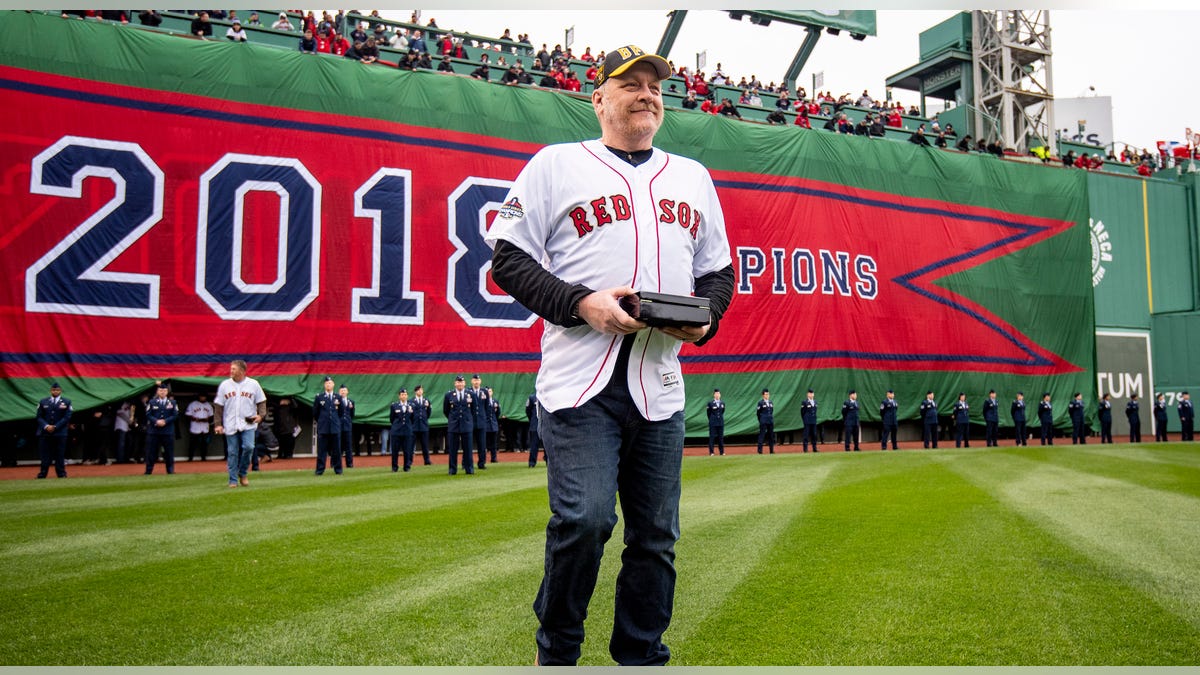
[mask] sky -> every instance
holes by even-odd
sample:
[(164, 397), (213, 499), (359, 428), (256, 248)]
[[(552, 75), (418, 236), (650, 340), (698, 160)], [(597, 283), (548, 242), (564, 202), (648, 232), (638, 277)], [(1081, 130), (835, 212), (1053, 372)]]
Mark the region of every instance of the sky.
[[(1113, 104), (1113, 131), (1118, 150), (1125, 144), (1151, 148), (1159, 140), (1184, 141), (1185, 127), (1200, 130), (1200, 87), (1195, 86), (1193, 75), (1197, 49), (1191, 37), (1200, 21), (1200, 11), (1153, 10), (1063, 9), (1050, 11), (1053, 89), (1056, 97), (1111, 96)], [(510, 27), (514, 36), (527, 31), (535, 45), (564, 43), (564, 29), (575, 26), (575, 54), (590, 45), (594, 53), (631, 43), (652, 51), (658, 46), (668, 20), (668, 10), (433, 10), (422, 10), (422, 24), (435, 17), (440, 28), (497, 36)], [(919, 62), (918, 34), (961, 10), (877, 10), (877, 36), (854, 42), (845, 31), (840, 36), (823, 35), (798, 80), (811, 91), (812, 72), (824, 72), (825, 89), (858, 94), (865, 88), (875, 97), (884, 96), (884, 79)], [(767, 27), (732, 20), (726, 12), (717, 10), (690, 10), (669, 56), (677, 64), (695, 65), (695, 54), (707, 50), (708, 72), (718, 62), (734, 80), (753, 74), (764, 82), (780, 81), (806, 34), (801, 27), (774, 23)], [(892, 97), (905, 104), (919, 104), (917, 93), (896, 89)], [(384, 16), (407, 21), (412, 10), (380, 10)], [(1071, 126), (1056, 119), (1057, 127)]]

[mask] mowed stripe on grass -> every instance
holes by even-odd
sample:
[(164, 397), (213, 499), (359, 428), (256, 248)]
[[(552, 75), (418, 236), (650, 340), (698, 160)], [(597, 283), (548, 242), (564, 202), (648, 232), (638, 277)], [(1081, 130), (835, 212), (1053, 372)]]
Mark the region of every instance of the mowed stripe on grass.
[[(1049, 456), (1038, 449), (685, 458), (675, 619), (666, 637), (678, 664), (1178, 664), (1200, 662), (1200, 631), (1196, 623), (1196, 467), (1184, 456), (1134, 448), (1127, 462), (1115, 450), (1089, 448)], [(273, 472), (255, 477), (251, 489), (227, 490), (207, 475), (1, 483), (0, 580), (10, 589), (0, 607), (0, 664), (267, 664), (524, 665), (532, 661), (534, 621), (530, 605), (540, 579), (547, 510), (543, 471), (501, 463), (472, 478), (418, 470), (403, 476), (371, 467), (316, 479), (307, 472)], [(589, 616), (582, 663), (605, 664), (622, 533), (620, 523), (610, 541)], [(1115, 524), (1101, 515), (1122, 505), (1137, 516)], [(1149, 547), (1152, 562), (1127, 561)], [(1106, 494), (1103, 509), (1087, 506)], [(1162, 565), (1191, 567), (1155, 572)], [(1192, 536), (1169, 536), (1188, 527)]]

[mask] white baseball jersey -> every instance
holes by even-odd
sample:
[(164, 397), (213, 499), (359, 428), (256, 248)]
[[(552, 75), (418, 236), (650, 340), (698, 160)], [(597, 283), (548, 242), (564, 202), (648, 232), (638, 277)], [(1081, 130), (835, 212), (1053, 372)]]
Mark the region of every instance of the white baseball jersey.
[[(732, 264), (722, 210), (709, 172), (696, 161), (655, 149), (647, 162), (635, 167), (613, 155), (599, 140), (547, 146), (534, 155), (515, 181), (486, 238), (493, 247), (501, 239), (518, 246), (560, 279), (597, 290), (626, 285), (638, 290), (684, 295), (692, 293), (694, 278), (723, 269)], [(596, 332), (587, 324), (569, 329), (546, 322), (541, 343), (543, 356), (536, 383), (537, 400), (549, 411), (578, 406), (595, 396), (611, 379), (622, 336)], [(653, 421), (666, 419), (685, 406), (684, 385), (677, 356), (682, 342), (649, 328), (637, 333), (626, 374), (630, 394), (643, 417)]]
[(246, 377), (239, 383), (229, 378), (222, 382), (217, 390), (216, 403), (223, 406), (223, 417), (222, 424), (225, 434), (229, 435), (249, 429), (257, 429), (257, 425), (246, 421), (246, 418), (257, 415), (257, 404), (266, 400), (266, 396), (258, 382), (252, 378)]
[(208, 431), (208, 422), (214, 415), (214, 411), (212, 405), (207, 402), (202, 402), (195, 400), (190, 403), (184, 414), (191, 419), (189, 425), (189, 432), (193, 434), (202, 434)]

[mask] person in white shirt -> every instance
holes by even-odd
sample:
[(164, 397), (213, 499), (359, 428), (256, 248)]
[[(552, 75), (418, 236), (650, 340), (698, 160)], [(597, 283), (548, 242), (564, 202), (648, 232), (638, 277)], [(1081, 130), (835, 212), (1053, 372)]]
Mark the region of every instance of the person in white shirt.
[(123, 401), (117, 411), (114, 422), (116, 464), (123, 464), (131, 461), (126, 457), (127, 438), (133, 419), (133, 407), (129, 401)]
[(276, 30), (289, 31), (297, 30), (290, 22), (285, 12), (280, 12), (278, 20), (271, 27)]
[(247, 364), (242, 360), (233, 360), (230, 365), (230, 378), (220, 384), (213, 406), (217, 422), (214, 432), (225, 435), (227, 448), (227, 464), (230, 488), (248, 485), (248, 473), (254, 446), (255, 430), (266, 414), (266, 396), (258, 382), (246, 376)]
[(202, 462), (206, 460), (209, 437), (209, 425), (214, 416), (213, 406), (207, 401), (207, 394), (200, 394), (197, 399), (191, 402), (184, 413), (189, 420), (189, 435), (188, 462), (193, 461), (197, 451)]
[(230, 28), (227, 29), (226, 34), (227, 39), (236, 42), (247, 42), (248, 40), (245, 30), (243, 29), (239, 20), (234, 20)]

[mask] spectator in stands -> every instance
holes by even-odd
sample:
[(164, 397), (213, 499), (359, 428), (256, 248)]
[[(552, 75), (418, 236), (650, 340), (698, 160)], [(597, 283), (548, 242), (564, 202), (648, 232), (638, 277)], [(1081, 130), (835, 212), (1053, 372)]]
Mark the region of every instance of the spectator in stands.
[(433, 70), (434, 68), (431, 55), (426, 52), (419, 55), (416, 67), (429, 70)]
[(248, 27), (254, 27), (259, 28), (263, 27), (261, 21), (257, 12), (252, 11), (248, 18), (246, 25)]
[(807, 106), (801, 106), (798, 110), (798, 112), (794, 122), (795, 125), (807, 129), (811, 129), (811, 123), (809, 117), (809, 110)]
[(596, 65), (592, 64), (588, 68), (585, 74), (585, 78), (590, 82), (594, 82), (598, 71)]
[(573, 70), (568, 70), (564, 83), (564, 90), (575, 92), (581, 92), (582, 84)]
[(925, 136), (925, 124), (920, 124), (915, 132), (909, 137), (909, 142), (922, 146), (930, 147), (930, 143)]
[(869, 134), (874, 137), (881, 137), (885, 136), (885, 128), (884, 115), (881, 113), (876, 113), (871, 116), (871, 121), (869, 129)]
[(550, 52), (551, 62), (557, 64), (559, 60), (564, 57), (564, 53), (561, 44), (556, 44), (553, 50)]
[(862, 94), (858, 99), (857, 104), (859, 107), (870, 108), (874, 106), (874, 100), (869, 94), (867, 90), (864, 90)]
[(742, 90), (740, 93), (738, 103), (741, 104), (749, 104), (749, 90)]
[(681, 102), (681, 106), (685, 109), (693, 110), (698, 108), (699, 103), (696, 99), (696, 95), (694, 91), (689, 91), (685, 99)]
[(1137, 174), (1144, 177), (1150, 177), (1153, 173), (1153, 168), (1148, 160), (1142, 160), (1139, 164), (1136, 169)]
[(520, 84), (520, 76), (516, 64), (512, 64), (505, 72), (502, 76), (501, 83), (507, 86), (516, 86)]
[(408, 47), (410, 50), (414, 50), (419, 53), (428, 51), (425, 40), (422, 37), (422, 31), (414, 29), (410, 35)]
[(692, 87), (698, 97), (703, 99), (708, 97), (711, 92), (710, 87), (703, 77), (703, 73), (699, 73), (697, 77), (693, 79)]
[(957, 149), (963, 152), (971, 152), (971, 145), (972, 137), (969, 133), (960, 140), (956, 146)]
[(988, 153), (988, 146), (985, 139), (980, 138), (977, 142), (975, 147), (975, 151), (981, 153)]
[(566, 73), (569, 69), (565, 62), (561, 62), (554, 67), (551, 71), (557, 82), (558, 88), (562, 89), (566, 89)]
[(580, 57), (581, 60), (591, 63), (596, 61), (595, 57), (591, 53), (590, 45), (584, 49), (585, 51)]
[(722, 100), (719, 112), (720, 114), (733, 117), (737, 117), (739, 120), (743, 119), (734, 102), (728, 98)]
[(379, 57), (379, 50), (373, 37), (368, 37), (363, 45), (357, 48), (360, 62), (367, 64), (371, 64), (377, 62)]
[(334, 31), (330, 46), (330, 53), (337, 56), (344, 56), (351, 47), (349, 40), (343, 35)]
[(823, 126), (824, 131), (825, 130), (837, 132), (838, 130), (838, 124), (841, 117), (844, 117), (844, 115), (839, 116), (832, 116), (827, 120)]
[(533, 46), (527, 34), (523, 34), (518, 38), (518, 42), (525, 46), (523, 49), (525, 56), (533, 56)]
[(147, 26), (156, 27), (162, 23), (162, 19), (156, 10), (143, 10), (138, 15), (140, 23)]
[(210, 22), (209, 15), (207, 11), (201, 11), (195, 19), (191, 22), (190, 31), (191, 35), (205, 39), (212, 37), (212, 26)]
[(313, 11), (311, 10), (303, 17), (301, 25), (304, 29), (312, 31), (315, 37), (317, 33), (317, 22)]
[(383, 23), (374, 25), (372, 36), (375, 37), (376, 45), (385, 45), (389, 44), (389, 38), (386, 32), (386, 27)]
[(420, 56), (416, 51), (410, 51), (399, 59), (397, 66), (399, 69), (412, 71), (416, 69), (418, 65)]
[(355, 25), (353, 30), (349, 33), (349, 38), (354, 44), (365, 43), (368, 36), (364, 28), (367, 25), (366, 22), (360, 22)]
[(930, 130), (934, 133), (940, 133), (942, 130), (939, 122), (936, 115), (931, 119)]
[(462, 38), (455, 38), (453, 48), (450, 54), (453, 58), (462, 59), (467, 59), (468, 57), (465, 51)]
[(408, 51), (409, 42), (404, 30), (400, 27), (396, 27), (394, 32), (389, 41), (389, 45), (393, 48), (402, 51)]
[(781, 109), (775, 109), (767, 115), (766, 120), (770, 125), (779, 124), (783, 125), (786, 124), (786, 117)]
[(288, 31), (294, 31), (295, 27), (291, 23), (287, 16), (286, 12), (280, 12), (278, 20), (270, 27), (275, 30)]
[(868, 136), (870, 132), (870, 127), (872, 120), (872, 114), (868, 113), (864, 118), (854, 125), (854, 135), (864, 136)]
[(550, 89), (555, 89), (559, 88), (558, 80), (554, 75), (555, 68), (550, 67), (541, 78), (539, 82), (539, 86)]
[(302, 53), (317, 54), (317, 44), (315, 39), (310, 31), (305, 31), (304, 35), (299, 42), (299, 51)]
[(792, 102), (786, 89), (783, 89), (776, 100), (775, 105), (776, 109), (782, 111), (786, 111), (790, 109), (792, 105)]
[(762, 100), (759, 94), (759, 87), (752, 87), (750, 91), (748, 103), (753, 106), (762, 107)]
[(1096, 170), (1100, 169), (1104, 165), (1105, 161), (1097, 152), (1091, 155), (1089, 164), (1087, 168), (1091, 170)]
[(998, 157), (1002, 157), (1004, 153), (1002, 144), (997, 140), (992, 142), (987, 145), (987, 152), (994, 155)]
[(840, 133), (852, 135), (854, 134), (854, 124), (845, 113), (840, 113), (837, 124), (837, 131)]
[(948, 143), (947, 142), (946, 134), (944, 130), (937, 132), (937, 136), (933, 144), (936, 147), (944, 149), (947, 148)]
[(702, 102), (699, 109), (703, 112), (709, 113), (714, 115), (718, 113), (719, 107), (711, 98), (705, 98)]
[(548, 68), (551, 64), (550, 52), (549, 52), (545, 43), (544, 42), (541, 48), (536, 55), (536, 59), (541, 61), (543, 68)]
[[(430, 40), (436, 40), (439, 35), (438, 26), (435, 18), (431, 17), (426, 26), (426, 31), (427, 35)], [(423, 52), (428, 50), (422, 49)]]
[(319, 34), (315, 36), (318, 53), (331, 53), (332, 49), (332, 35), (327, 35)]
[(225, 10), (217, 9), (208, 10), (210, 17), (220, 20), (225, 20), (227, 17), (227, 13)]
[(911, 116), (919, 117), (922, 116), (920, 109), (916, 105), (912, 105), (909, 109), (908, 114)]
[(232, 24), (227, 30), (225, 35), (227, 39), (236, 42), (247, 42), (248, 40), (247, 35), (240, 22), (240, 20), (235, 19)]
[(470, 73), (470, 76), (475, 79), (479, 79), (484, 81), (488, 81), (490, 68), (486, 61), (481, 60), (480, 65), (475, 70)]
[(955, 137), (956, 133), (954, 129), (952, 124), (946, 124), (944, 131), (947, 137)]

